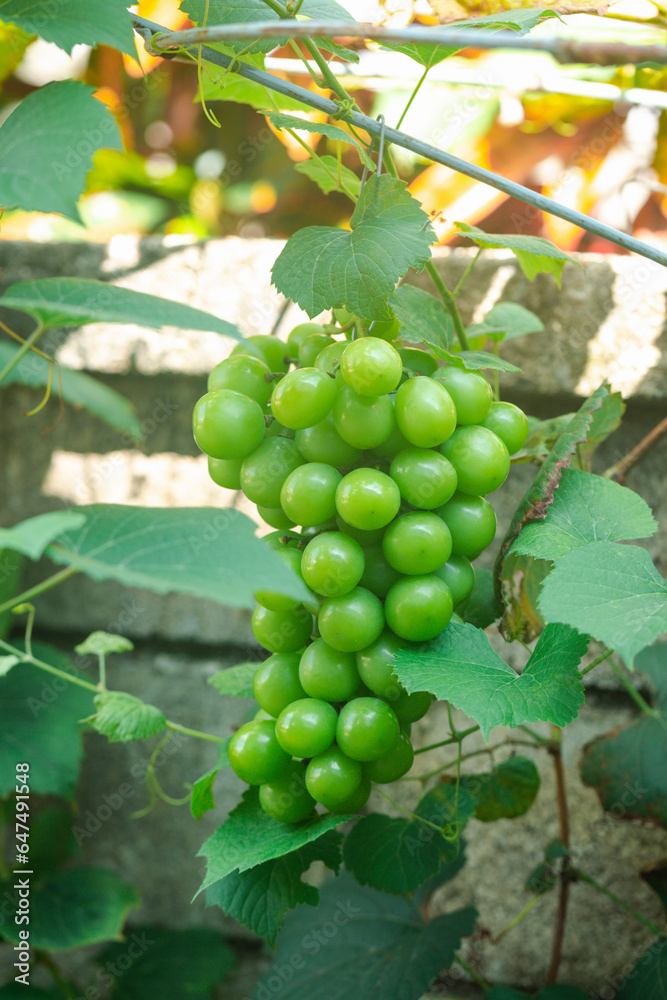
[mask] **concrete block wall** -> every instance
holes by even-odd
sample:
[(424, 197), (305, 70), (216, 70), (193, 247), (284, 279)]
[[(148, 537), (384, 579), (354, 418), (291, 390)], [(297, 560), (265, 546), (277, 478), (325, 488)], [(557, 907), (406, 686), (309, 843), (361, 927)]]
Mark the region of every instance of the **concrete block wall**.
[[(141, 451), (87, 414), (69, 409), (54, 428), (55, 402), (34, 419), (21, 416), (34, 405), (34, 392), (13, 386), (0, 394), (0, 522), (4, 527), (41, 512), (89, 502), (137, 503), (152, 506), (240, 506), (253, 516), (241, 497), (212, 485), (191, 436), (191, 411), (210, 370), (232, 346), (218, 335), (96, 324), (74, 330), (54, 331), (47, 342), (63, 364), (89, 371), (134, 401), (147, 437)], [(665, 330), (667, 278), (659, 266), (629, 257), (583, 256), (576, 265), (565, 265), (561, 293), (549, 276), (528, 283), (509, 252), (483, 254), (460, 299), (465, 320), (477, 320), (497, 301), (511, 299), (541, 316), (546, 331), (504, 346), (501, 353), (523, 371), (503, 378), (503, 395), (541, 418), (574, 409), (605, 378), (624, 394), (629, 408), (622, 428), (600, 448), (595, 462), (602, 471), (630, 448), (667, 413), (667, 342)], [(249, 705), (215, 698), (205, 680), (216, 670), (260, 654), (249, 628), (249, 613), (175, 595), (164, 597), (76, 578), (38, 600), (37, 629), (67, 649), (93, 629), (117, 630), (134, 639), (138, 650), (111, 663), (110, 684), (142, 696), (184, 724), (227, 735)], [(207, 309), (239, 325), (244, 333), (270, 332), (283, 302), (270, 284), (270, 267), (283, 245), (277, 241), (228, 239), (196, 244), (150, 238), (138, 241), (123, 235), (106, 246), (0, 244), (0, 291), (19, 280), (56, 275), (98, 278)], [(140, 886), (144, 904), (133, 919), (172, 926), (214, 925), (247, 939), (244, 930), (192, 898), (203, 870), (195, 852), (236, 801), (241, 785), (229, 771), (217, 780), (217, 808), (196, 824), (186, 808), (160, 806), (142, 820), (130, 818), (144, 799), (140, 782), (132, 781), (133, 793), (114, 815), (82, 840), (86, 858), (109, 865)], [(573, 843), (590, 873), (656, 922), (661, 919), (660, 906), (637, 872), (665, 855), (665, 833), (639, 824), (614, 821), (603, 815), (594, 793), (578, 780), (577, 760), (583, 743), (632, 717), (633, 711), (611, 674), (601, 669), (590, 676), (587, 704), (566, 735), (565, 752), (572, 811)], [(435, 901), (440, 911), (471, 903), (479, 907), (481, 924), (495, 936), (524, 904), (523, 882), (557, 828), (551, 761), (543, 753), (535, 757), (544, 781), (536, 805), (524, 818), (486, 826), (473, 820), (468, 835), (470, 863)], [(650, 940), (647, 930), (584, 885), (573, 888), (561, 978), (602, 994)], [(481, 968), (488, 978), (530, 988), (544, 979), (550, 945), (555, 897), (544, 897), (521, 930), (482, 948)], [(150, 745), (118, 746), (91, 733), (80, 791), (82, 829), (106, 796), (122, 785), (150, 751)], [(667, 443), (662, 443), (628, 480), (651, 506), (662, 528), (648, 546), (662, 572), (667, 574)], [(161, 779), (173, 796), (212, 765), (215, 749), (191, 740), (166, 758)], [(494, 499), (501, 537), (516, 504), (534, 476), (533, 466), (518, 466)], [(437, 266), (451, 288), (470, 260), (470, 250), (437, 251)], [(438, 709), (418, 726), (424, 742), (437, 741), (444, 725)], [(46, 576), (50, 563), (27, 565), (26, 586)], [(284, 333), (304, 316), (291, 305), (279, 329)], [(21, 318), (0, 309), (0, 318), (18, 328)], [(424, 275), (409, 278), (427, 288)], [(438, 763), (431, 753), (424, 769)]]

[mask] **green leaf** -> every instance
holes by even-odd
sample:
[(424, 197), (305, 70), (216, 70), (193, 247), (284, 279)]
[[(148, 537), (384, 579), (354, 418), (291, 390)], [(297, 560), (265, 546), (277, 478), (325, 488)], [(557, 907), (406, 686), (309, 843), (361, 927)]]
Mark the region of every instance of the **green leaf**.
[(0, 677), (5, 675), (15, 666), (21, 662), (20, 658), (15, 655), (5, 655), (0, 657)]
[(504, 986), (495, 986), (485, 994), (485, 1000), (588, 1000), (589, 995), (575, 987), (558, 984), (544, 987), (538, 994), (526, 993)]
[(75, 646), (75, 651), (80, 655), (86, 655), (90, 654), (98, 656), (132, 651), (134, 647), (133, 643), (128, 639), (123, 636), (102, 631), (95, 631), (88, 636), (83, 642)]
[(235, 871), (243, 872), (256, 866), (294, 851), (315, 840), (351, 817), (331, 815), (319, 816), (298, 825), (287, 825), (269, 817), (259, 806), (257, 788), (250, 788), (244, 794), (242, 800), (217, 830), (202, 846), (197, 855), (207, 857), (207, 873), (198, 893), (208, 888)]
[[(122, 881), (114, 872), (87, 867), (49, 873), (41, 884), (34, 886), (31, 893), (30, 924), (30, 944), (32, 948), (53, 951), (61, 951), (121, 938), (122, 930), (128, 913), (141, 904), (136, 888)], [(9, 922), (3, 929), (3, 933), (12, 943), (17, 941), (18, 928)], [(8, 899), (17, 894), (10, 883), (2, 887), (2, 897)]]
[(436, 639), (416, 649), (400, 650), (394, 659), (394, 672), (408, 691), (428, 690), (441, 700), (447, 700), (478, 722), (487, 740), (491, 728), (496, 725), (515, 727), (526, 722), (549, 721), (561, 726), (575, 718), (584, 699), (583, 685), (577, 667), (587, 648), (588, 640), (566, 626), (550, 626), (544, 630), (526, 667), (520, 676), (495, 652), (484, 632), (471, 625), (452, 622)]
[(46, 872), (61, 868), (63, 864), (77, 856), (80, 852), (73, 831), (73, 812), (68, 806), (58, 804), (43, 808), (30, 816), (30, 867), (42, 877)]
[(128, 931), (124, 941), (104, 950), (95, 960), (103, 968), (114, 967), (117, 983), (113, 991), (114, 1000), (145, 1000), (149, 997), (161, 1000), (210, 1000), (214, 986), (220, 983), (236, 966), (237, 960), (233, 951), (222, 936), (213, 929), (197, 928), (177, 930), (161, 930), (149, 927), (139, 927)]
[(186, 593), (233, 607), (255, 607), (254, 592), (262, 588), (280, 592), (297, 599), (309, 599), (309, 593), (304, 585), (267, 544), (253, 534), (256, 526), (248, 517), (236, 510), (215, 508), (144, 508), (132, 506), (98, 504), (77, 509), (86, 519), (82, 527), (62, 533), (47, 549), (47, 555), (56, 563), (75, 567), (95, 580), (113, 579), (126, 585), (148, 589), (158, 593)]
[(538, 604), (545, 621), (564, 623), (592, 636), (617, 652), (629, 667), (633, 667), (635, 656), (667, 629), (667, 583), (657, 571), (645, 549), (635, 546), (600, 541), (587, 544), (562, 555), (545, 581)]
[[(180, 7), (196, 24), (206, 26), (250, 23), (258, 21), (271, 21), (279, 19), (278, 14), (260, 0), (234, 0), (230, 3), (225, 0), (181, 0)], [(351, 23), (355, 20), (348, 11), (333, 0), (304, 0), (299, 12), (301, 16), (316, 19)], [(251, 52), (260, 51), (267, 52), (286, 43), (286, 38), (271, 38), (257, 41), (252, 46)], [(239, 50), (248, 48), (250, 42), (245, 38), (234, 44), (234, 48)], [(287, 0), (276, 0), (286, 10)]]
[(176, 301), (136, 291), (105, 282), (88, 279), (54, 277), (16, 283), (8, 288), (0, 300), (0, 306), (24, 311), (48, 328), (96, 322), (134, 324), (158, 330), (166, 326), (188, 330), (209, 331), (240, 340), (242, 335), (236, 326), (211, 314)]
[[(22, 572), (25, 560), (22, 554), (8, 547), (4, 549), (0, 543), (0, 605), (12, 600), (20, 593)], [(0, 640), (6, 639), (14, 624), (13, 614), (11, 609), (0, 614)], [(24, 543), (31, 544), (27, 538)]]
[(218, 744), (218, 759), (215, 767), (194, 782), (191, 794), (190, 807), (192, 815), (198, 820), (207, 812), (216, 808), (213, 793), (213, 786), (218, 772), (229, 765), (228, 750), (231, 737)]
[(511, 249), (515, 255), (522, 270), (531, 282), (538, 273), (552, 273), (560, 288), (561, 275), (565, 262), (579, 263), (544, 238), (515, 235), (488, 234), (477, 228), (461, 222), (454, 223), (463, 235), (484, 248), (495, 248), (499, 247)]
[(266, 116), (276, 128), (286, 128), (296, 130), (303, 130), (312, 133), (324, 135), (333, 140), (344, 142), (355, 147), (365, 165), (371, 170), (375, 170), (375, 165), (363, 146), (350, 134), (338, 126), (326, 123), (314, 122), (309, 120), (291, 116), (283, 113), (269, 110), (263, 110)]
[[(312, 110), (305, 104), (296, 98), (274, 93), (263, 85), (247, 78), (230, 69), (222, 70), (220, 66), (205, 60), (206, 71), (202, 76), (202, 97), (207, 101), (218, 100), (226, 102), (246, 104), (261, 112), (275, 102), (283, 110)], [(241, 143), (238, 150), (240, 158), (230, 162), (223, 176), (231, 178), (236, 175), (230, 170), (239, 164), (239, 159), (256, 155), (255, 151), (247, 144)], [(260, 53), (251, 55), (246, 53), (237, 61), (264, 70), (264, 55)], [(234, 56), (239, 46), (233, 47), (215, 43), (209, 47), (228, 56)], [(266, 140), (270, 141), (271, 137), (270, 130), (266, 129)]]
[[(73, 406), (83, 408), (116, 430), (130, 437), (135, 443), (143, 440), (143, 432), (133, 404), (105, 384), (85, 373), (59, 366), (51, 378), (51, 364), (33, 352), (22, 358), (3, 380), (3, 386), (14, 383), (30, 386), (47, 386), (51, 380), (52, 396), (56, 396), (62, 387), (62, 399)], [(6, 342), (0, 342), (0, 366), (4, 367), (16, 354), (16, 347)]]
[(21, 62), (27, 48), (35, 38), (14, 25), (0, 22), (0, 83), (4, 82), (14, 71)]
[[(442, 858), (454, 861), (459, 851), (459, 836), (475, 809), (475, 800), (467, 790), (460, 788), (457, 801), (454, 785), (439, 785), (422, 799), (414, 813), (439, 829), (420, 821), (374, 814), (360, 818), (348, 835), (342, 852), (346, 868), (352, 872), (359, 883), (383, 891), (404, 895), (412, 892), (439, 871)], [(447, 838), (441, 831), (447, 827)]]
[(166, 725), (166, 718), (159, 709), (143, 702), (137, 697), (121, 691), (105, 691), (95, 696), (96, 714), (88, 720), (98, 732), (108, 737), (110, 742), (124, 742), (149, 738), (163, 731)]
[[(417, 905), (408, 899), (387, 895), (358, 885), (350, 876), (344, 874), (324, 884), (317, 911), (302, 906), (288, 917), (278, 943), (274, 968), (295, 970), (293, 976), (279, 977), (270, 969), (258, 984), (253, 997), (262, 1000), (269, 994), (273, 1000), (412, 1000), (422, 994), (436, 975), (451, 965), (462, 938), (472, 933), (476, 918), (476, 910), (468, 908), (437, 917), (428, 924), (424, 922)], [(336, 939), (329, 947), (333, 927)]]
[(662, 861), (647, 869), (643, 869), (640, 873), (642, 878), (658, 896), (664, 909), (667, 913), (667, 861)]
[(537, 558), (554, 561), (571, 550), (594, 541), (617, 541), (650, 537), (657, 529), (657, 524), (647, 504), (638, 494), (610, 480), (581, 470), (565, 469), (544, 520), (525, 526), (509, 551)]
[(501, 302), (494, 306), (480, 323), (473, 324), (467, 328), (468, 337), (485, 336), (494, 340), (513, 339), (529, 334), (544, 331), (544, 326), (539, 317), (521, 305), (511, 302)]
[(616, 995), (616, 1000), (663, 1000), (667, 993), (667, 941), (664, 937), (654, 942), (639, 958), (634, 969), (627, 977), (624, 984)]
[(265, 862), (244, 872), (234, 872), (208, 889), (206, 895), (207, 905), (219, 905), (224, 912), (252, 930), (273, 947), (278, 933), (284, 924), (287, 913), (300, 904), (317, 906), (320, 898), (318, 889), (302, 881), (301, 877), (314, 861), (320, 861), (337, 874), (340, 868), (342, 835), (334, 831), (329, 831), (316, 840), (282, 857)]
[(254, 698), (253, 685), (253, 680), (259, 665), (257, 661), (240, 663), (234, 667), (224, 669), (211, 676), (207, 681), (223, 696)]
[(62, 994), (59, 992), (46, 991), (32, 986), (25, 986), (16, 982), (11, 982), (0, 988), (0, 1000), (61, 1000)]
[(492, 572), (487, 569), (475, 568), (475, 578), (472, 592), (465, 605), (462, 616), (465, 620), (480, 629), (484, 629), (499, 619), (502, 614), (502, 609), (497, 599), (495, 592)]
[(20, 552), (34, 560), (39, 559), (50, 542), (70, 528), (75, 529), (83, 525), (86, 519), (84, 515), (73, 510), (67, 510), (48, 513), (34, 517), (20, 523), (9, 529), (0, 529), (0, 546), (9, 549)]
[(515, 372), (522, 370), (494, 354), (480, 350), (474, 351), (470, 350), (453, 353), (443, 351), (437, 352), (439, 357), (460, 369), (476, 371), (476, 370), (491, 369), (502, 371)]
[(94, 88), (75, 81), (64, 81), (49, 84), (25, 97), (0, 127), (0, 205), (9, 208), (18, 207), (27, 211), (57, 212), (77, 222), (81, 221), (76, 203), (84, 189), (87, 174), (91, 168), (93, 155), (100, 148), (122, 149), (121, 137), (115, 120), (107, 108), (93, 97)]
[(400, 321), (400, 339), (410, 343), (427, 343), (435, 349), (446, 351), (454, 344), (454, 328), (452, 318), (442, 302), (429, 293), (410, 284), (403, 284), (390, 295), (388, 303), (395, 317)]
[(91, 46), (105, 44), (136, 58), (132, 24), (124, 0), (58, 0), (57, 13), (46, 14), (43, 0), (0, 0), (0, 19), (17, 25), (29, 33), (38, 35), (69, 53), (76, 44), (83, 43)]
[(667, 706), (667, 643), (663, 642), (645, 649), (637, 658), (637, 668), (649, 678), (654, 690), (657, 715), (642, 714), (632, 722), (595, 739), (584, 748), (581, 764), (581, 775), (585, 784), (594, 787), (604, 808), (616, 818), (631, 819), (638, 818), (660, 823), (667, 828), (667, 724), (665, 713)]
[(297, 303), (312, 317), (327, 309), (344, 306), (357, 315), (370, 319), (391, 319), (387, 300), (397, 281), (412, 267), (420, 271), (431, 257), (430, 247), (435, 235), (426, 215), (419, 204), (409, 193), (404, 182), (387, 175), (370, 178), (363, 188), (351, 220), (351, 231), (333, 227), (305, 227), (290, 238), (273, 266), (273, 283), (284, 295)]
[(519, 504), (501, 545), (494, 569), (505, 610), (501, 627), (502, 634), (509, 640), (519, 637), (527, 642), (542, 628), (541, 619), (536, 632), (533, 627), (534, 623), (527, 618), (525, 608), (531, 608), (531, 599), (525, 594), (524, 581), (531, 561), (517, 555), (506, 560), (508, 549), (527, 523), (544, 519), (558, 487), (563, 470), (570, 465), (573, 456), (579, 445), (586, 441), (591, 431), (596, 413), (602, 409), (609, 397), (609, 387), (603, 383), (582, 405), (558, 437), (540, 471)]
[(460, 839), (460, 848), (457, 856), (452, 860), (442, 859), (438, 871), (425, 882), (412, 894), (411, 898), (420, 906), (438, 889), (453, 879), (465, 865), (466, 857), (465, 851), (466, 847), (464, 839)]
[(470, 792), (476, 801), (475, 817), (484, 822), (490, 822), (502, 818), (514, 818), (525, 814), (533, 803), (540, 787), (540, 778), (535, 764), (526, 757), (515, 756), (501, 763), (491, 772), (462, 776), (461, 785)]
[[(357, 196), (360, 189), (360, 178), (351, 170), (342, 164), (339, 165), (335, 157), (328, 155), (323, 155), (317, 159), (311, 159), (295, 164), (295, 170), (315, 182), (324, 193), (329, 194), (332, 190), (341, 191), (349, 196)], [(338, 178), (340, 173), (340, 183)]]
[(568, 850), (557, 838), (550, 842), (545, 851), (544, 860), (533, 869), (526, 882), (526, 890), (537, 895), (542, 895), (552, 890), (559, 881), (561, 866), (561, 859), (568, 856)]
[[(93, 703), (91, 693), (61, 678), (49, 675), (44, 671), (25, 662), (0, 678), (0, 796), (10, 794), (15, 786), (15, 765), (20, 762), (30, 763), (30, 789), (35, 794), (53, 794), (70, 798), (74, 795), (82, 756), (82, 726), (80, 720), (91, 713)], [(42, 644), (33, 643), (33, 655), (65, 672), (75, 673), (68, 659), (58, 651)]]

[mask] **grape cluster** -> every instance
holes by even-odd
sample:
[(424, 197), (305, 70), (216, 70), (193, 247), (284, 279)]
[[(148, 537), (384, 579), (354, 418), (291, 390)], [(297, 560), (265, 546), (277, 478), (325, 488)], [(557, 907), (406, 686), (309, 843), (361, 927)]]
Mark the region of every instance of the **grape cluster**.
[(433, 639), (446, 627), (454, 611), (463, 609), (475, 582), (472, 561), (494, 540), (495, 512), (484, 496), (500, 487), (510, 470), (510, 455), (523, 445), (529, 428), (524, 413), (510, 403), (496, 402), (484, 376), (451, 365), (441, 368), (427, 351), (394, 347), (396, 324), (375, 324), (371, 335), (349, 340), (330, 335), (340, 330), (306, 322), (291, 331), (286, 343), (273, 336), (250, 337), (210, 373), (207, 393), (196, 403), (193, 419), (195, 442), (207, 454), (210, 477), (222, 487), (243, 490), (273, 531), (266, 539), (309, 588), (313, 598), (305, 605), (278, 593), (259, 592), (251, 623), (255, 637), (271, 654), (257, 669), (252, 686), (261, 711), (231, 738), (229, 760), (238, 777), (259, 788), (259, 802), (268, 815), (290, 824), (308, 817), (318, 802), (334, 813), (356, 812), (366, 802), (373, 782), (388, 783), (402, 777), (413, 764), (410, 725), (425, 715), (433, 699), (427, 692), (406, 693), (391, 670), (395, 651), (412, 642)]

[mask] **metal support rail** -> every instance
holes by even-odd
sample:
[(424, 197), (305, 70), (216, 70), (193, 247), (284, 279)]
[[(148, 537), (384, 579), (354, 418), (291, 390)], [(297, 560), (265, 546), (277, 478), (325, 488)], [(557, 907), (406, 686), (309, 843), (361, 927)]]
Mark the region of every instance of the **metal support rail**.
[[(667, 253), (642, 242), (631, 236), (571, 209), (523, 186), (395, 129), (357, 111), (347, 109), (337, 102), (320, 96), (299, 86), (201, 45), (201, 58), (207, 61), (233, 71), (246, 78), (335, 118), (339, 118), (378, 138), (384, 133), (385, 141), (409, 150), (422, 157), (444, 165), (475, 180), (488, 185), (540, 210), (563, 219), (626, 250), (636, 253), (659, 264), (667, 266)], [(132, 18), (135, 29), (143, 37), (147, 47), (157, 54), (170, 55), (165, 50), (159, 51), (153, 47), (153, 35), (159, 34), (162, 47), (172, 44), (182, 48), (181, 37), (192, 32), (173, 32), (134, 14)], [(246, 37), (257, 37), (260, 26), (258, 22), (253, 25), (241, 25), (225, 28), (226, 37), (238, 37), (242, 28)], [(476, 43), (479, 47), (482, 33), (475, 31)], [(196, 32), (210, 32), (218, 29), (192, 29)], [(286, 22), (276, 22), (275, 28), (283, 28)], [(200, 48), (200, 42), (194, 41), (188, 44)], [(308, 23), (308, 35), (312, 34), (312, 24)], [(667, 62), (667, 48), (664, 56)]]

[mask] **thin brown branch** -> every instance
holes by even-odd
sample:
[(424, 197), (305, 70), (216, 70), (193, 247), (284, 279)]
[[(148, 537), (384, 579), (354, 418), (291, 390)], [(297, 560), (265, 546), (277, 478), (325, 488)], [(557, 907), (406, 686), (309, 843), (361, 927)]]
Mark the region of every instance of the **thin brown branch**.
[(624, 484), (629, 473), (655, 446), (667, 433), (667, 416), (627, 454), (604, 473), (605, 478), (609, 478), (622, 485)]

